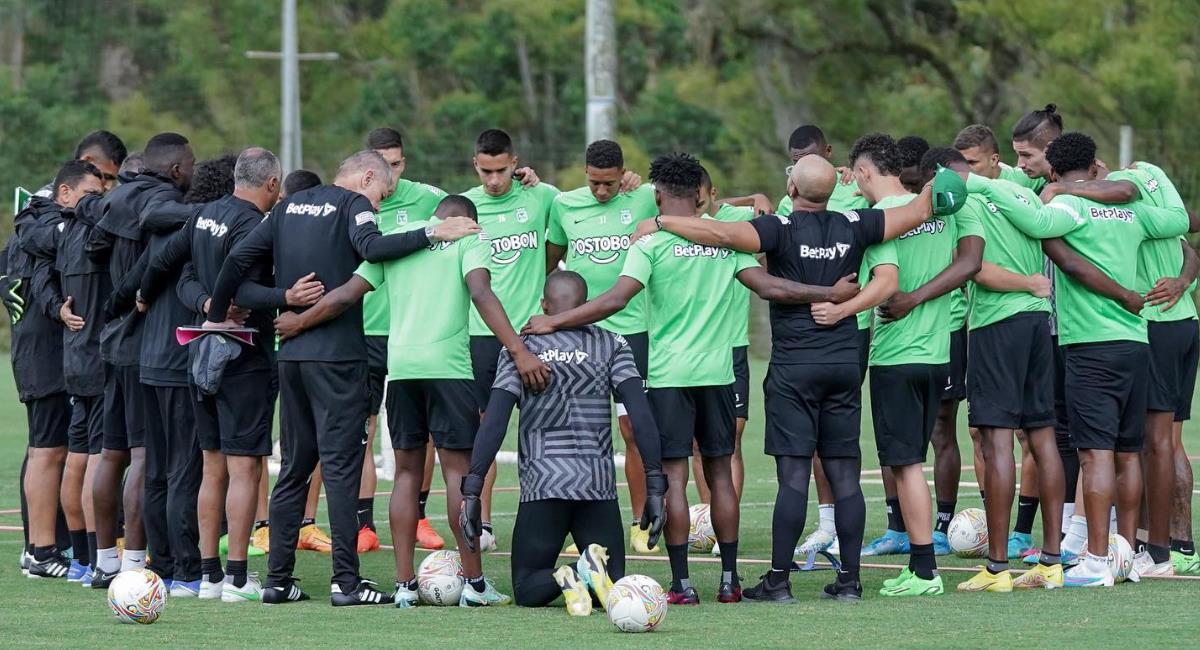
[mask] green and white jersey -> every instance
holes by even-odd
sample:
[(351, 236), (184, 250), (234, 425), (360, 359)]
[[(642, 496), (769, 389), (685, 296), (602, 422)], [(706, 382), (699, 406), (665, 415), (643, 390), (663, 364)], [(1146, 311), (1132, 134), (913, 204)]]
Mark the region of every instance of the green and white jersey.
[[(437, 206), (446, 195), (444, 191), (431, 185), (400, 179), (394, 192), (381, 203), (376, 217), (381, 233), (388, 234), (412, 221), (424, 221), (431, 218)], [(389, 304), (386, 292), (375, 291), (367, 294), (363, 300), (363, 313), (364, 333), (369, 336), (386, 336), (389, 331)]]
[[(736, 282), (732, 289), (733, 293), (732, 309), (735, 316), (742, 316), (734, 330), (732, 347), (741, 347), (749, 345), (748, 333), (750, 290), (739, 282)], [(739, 207), (723, 204), (712, 217), (719, 221), (732, 222), (753, 220), (756, 216), (753, 208), (747, 207)]]
[[(907, 364), (943, 364), (949, 362), (949, 339), (950, 295), (947, 294), (918, 306), (902, 319), (887, 323), (877, 319), (871, 342), (869, 366), (883, 366)], [(953, 221), (934, 216), (895, 240), (899, 266), (899, 291), (910, 292), (929, 281), (951, 263), (957, 238), (957, 232)], [(881, 199), (873, 208), (884, 209), (902, 206), (914, 199), (915, 195), (909, 193)]]
[[(975, 236), (985, 240), (985, 251), (987, 238), (983, 223), (986, 218), (986, 209), (984, 201), (978, 197), (972, 197), (968, 195), (966, 202), (961, 210), (954, 215), (953, 224), (957, 233), (955, 242), (969, 236)], [(962, 289), (954, 289), (948, 295), (950, 299), (950, 332), (956, 332), (962, 329), (966, 324), (968, 312), (968, 298)]]
[[(1015, 225), (1029, 236), (1041, 239), (1062, 237), (1077, 253), (1122, 286), (1131, 287), (1136, 285), (1139, 247), (1146, 239), (1169, 239), (1174, 243), (1189, 229), (1186, 210), (1159, 208), (1148, 202), (1142, 201), (1121, 205), (1107, 205), (1074, 196), (1058, 195), (1048, 204), (1027, 205), (1010, 191), (996, 191), (992, 181), (972, 175), (967, 182), (968, 191), (986, 194)], [(1115, 301), (1089, 290), (1069, 276), (1056, 269), (1055, 278), (1058, 333), (1060, 345), (1126, 340), (1145, 343), (1147, 339), (1146, 320), (1126, 311)]]
[[(567, 248), (565, 259), (567, 269), (579, 273), (587, 283), (589, 301), (612, 288), (620, 274), (631, 242), (630, 238), (640, 221), (652, 218), (658, 214), (653, 186), (643, 185), (630, 192), (618, 194), (606, 203), (598, 203), (587, 186), (560, 194), (554, 199), (550, 212), (547, 242)], [(621, 311), (596, 324), (601, 328), (622, 335), (646, 332), (645, 295), (639, 294)]]
[(734, 312), (734, 289), (737, 273), (759, 264), (752, 256), (723, 248), (698, 245), (668, 232), (659, 231), (634, 243), (630, 248), (621, 274), (637, 280), (649, 294), (649, 374), (647, 383), (650, 388), (685, 387), (727, 385), (733, 382), (731, 344), (736, 329), (745, 316)]
[[(967, 195), (971, 198), (982, 199), (984, 207), (983, 220), (986, 238), (983, 260), (1013, 273), (1027, 276), (1044, 272), (1045, 260), (1039, 240), (1030, 237), (1014, 226), (1012, 222), (1002, 214), (997, 204), (979, 195)], [(991, 290), (977, 283), (971, 283), (969, 328), (973, 330), (998, 322), (1019, 313), (1035, 311), (1049, 313), (1050, 301), (1025, 292), (1000, 292)], [(1030, 207), (1040, 202), (1036, 194), (1024, 187), (1004, 180), (994, 180), (993, 185), (1000, 191), (1007, 191)]]
[(999, 178), (1016, 184), (1031, 190), (1036, 194), (1040, 193), (1047, 183), (1047, 179), (1043, 178), (1032, 178), (1019, 168), (1000, 163), (1000, 173)]
[[(827, 204), (827, 210), (841, 212), (870, 207), (868, 201), (859, 192), (857, 182), (852, 182), (848, 184), (844, 184), (839, 181), (835, 184), (834, 190)], [(777, 211), (779, 215), (787, 216), (793, 212), (793, 202), (790, 196), (785, 195), (778, 204)]]
[[(364, 262), (355, 272), (379, 292), (381, 288), (394, 308), (389, 320), (387, 373), (389, 379), (473, 379), (469, 348), (468, 317), (471, 301), (465, 278), (471, 271), (487, 267), (489, 252), (486, 236), (478, 235), (451, 242), (432, 242), (427, 249), (396, 260), (379, 263)], [(441, 222), (436, 217), (426, 221), (411, 221), (395, 229), (408, 232)]]
[[(1183, 264), (1182, 242), (1187, 240), (1182, 236), (1176, 240), (1166, 239), (1152, 239), (1144, 241), (1139, 248), (1137, 282), (1134, 289), (1143, 295), (1149, 291), (1160, 278), (1178, 276)], [(1184, 209), (1184, 204), (1176, 188), (1160, 167), (1145, 162), (1137, 162), (1137, 169), (1114, 171), (1107, 176), (1108, 181), (1128, 180), (1139, 188), (1140, 200), (1148, 202), (1160, 208)], [(1146, 305), (1141, 314), (1147, 321), (1166, 322), (1197, 318), (1197, 309), (1190, 293), (1196, 288), (1194, 282), (1187, 295), (1169, 310), (1163, 311), (1161, 306)]]
[[(864, 287), (869, 282), (872, 270), (881, 265), (890, 265), (899, 267), (899, 261), (894, 240), (888, 240), (870, 246), (865, 250), (858, 274), (859, 287)], [(856, 314), (858, 329), (862, 330), (870, 328), (873, 319), (874, 309), (860, 312)]]
[[(480, 185), (463, 194), (477, 207), (479, 223), (487, 234), (492, 249), (488, 266), (491, 273), (491, 287), (503, 306), (514, 329), (518, 331), (526, 324), (531, 316), (541, 311), (539, 306), (545, 279), (545, 256), (544, 243), (551, 204), (559, 192), (556, 187), (543, 183), (527, 189), (515, 180), (509, 192), (499, 197), (489, 196)], [(473, 305), (471, 305), (469, 331), (472, 336), (493, 336)]]

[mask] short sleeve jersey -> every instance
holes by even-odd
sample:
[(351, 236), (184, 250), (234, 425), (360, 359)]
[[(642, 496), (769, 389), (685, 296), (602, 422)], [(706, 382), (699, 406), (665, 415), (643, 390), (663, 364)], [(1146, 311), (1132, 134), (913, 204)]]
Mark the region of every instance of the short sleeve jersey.
[(999, 178), (1011, 182), (1028, 189), (1037, 194), (1044, 188), (1047, 183), (1046, 178), (1032, 178), (1019, 168), (1000, 163), (1000, 174)]
[[(653, 186), (643, 185), (629, 193), (620, 193), (605, 203), (598, 202), (587, 186), (560, 194), (552, 203), (546, 240), (567, 249), (565, 259), (567, 268), (580, 274), (587, 283), (589, 301), (613, 287), (619, 276), (631, 243), (630, 239), (639, 222), (658, 215)], [(646, 331), (645, 296), (639, 293), (622, 311), (596, 324), (601, 328), (620, 334), (632, 334)]]
[[(772, 275), (803, 284), (831, 287), (841, 278), (857, 272), (869, 247), (882, 241), (884, 232), (884, 213), (880, 210), (863, 209), (854, 211), (793, 212), (788, 216), (764, 215), (749, 222), (759, 234), (761, 250), (767, 254), (767, 271)], [(855, 320), (845, 319), (832, 327), (820, 326), (813, 321), (809, 304), (791, 305), (773, 302), (769, 306), (772, 331), (772, 364), (803, 364), (858, 363), (858, 352)]]
[[(864, 209), (869, 207), (869, 202), (860, 194), (857, 182), (852, 182), (848, 184), (844, 184), (839, 181), (835, 185), (834, 190), (827, 203), (827, 210), (838, 212), (842, 211)], [(793, 210), (793, 203), (791, 197), (785, 195), (779, 202), (777, 210), (778, 214), (784, 215), (791, 214)]]
[[(741, 347), (749, 345), (748, 329), (749, 325), (749, 312), (750, 290), (739, 283), (733, 287), (734, 298), (732, 306), (733, 314), (742, 316), (734, 332), (732, 347)], [(753, 208), (732, 206), (723, 203), (712, 218), (717, 220), (731, 222), (748, 221), (756, 217)]]
[[(472, 271), (487, 267), (488, 247), (485, 237), (478, 235), (451, 242), (432, 242), (428, 249), (396, 260), (375, 264), (364, 262), (355, 272), (379, 292), (385, 292), (392, 311), (389, 317), (387, 375), (391, 379), (473, 379), (469, 350), (468, 317), (471, 300), (464, 278)], [(397, 228), (397, 232), (413, 230), (440, 223), (437, 218), (426, 221), (413, 221)]]
[[(949, 362), (949, 345), (950, 293), (918, 306), (902, 319), (886, 323), (877, 320), (871, 342), (869, 366), (881, 366), (908, 364), (943, 364)], [(895, 240), (900, 269), (899, 278), (899, 291), (910, 292), (926, 283), (950, 264), (957, 239), (957, 232), (953, 221), (935, 215)], [(906, 205), (916, 197), (912, 193), (884, 198), (875, 204), (878, 210)]]
[[(559, 193), (556, 187), (543, 183), (527, 189), (515, 180), (509, 192), (499, 197), (489, 196), (480, 185), (466, 192), (465, 196), (475, 204), (478, 212), (478, 221), (489, 237), (492, 250), (488, 265), (491, 275), (491, 287), (503, 306), (512, 326), (517, 330), (524, 326), (532, 315), (540, 312), (539, 305), (545, 274), (545, 258), (544, 243), (551, 203)], [(470, 313), (469, 333), (473, 336), (489, 336), (493, 334), (472, 305)]]
[[(954, 216), (953, 224), (956, 230), (956, 242), (966, 237), (973, 236), (986, 240), (986, 236), (983, 224), (986, 210), (985, 202), (978, 197), (973, 197), (969, 195), (965, 204)], [(950, 332), (960, 331), (966, 324), (968, 311), (968, 298), (965, 291), (966, 287), (953, 290), (948, 294), (951, 300), (950, 315)]]
[[(973, 193), (970, 197), (979, 197), (984, 206), (983, 221), (986, 237), (983, 260), (1013, 273), (1021, 275), (1032, 275), (1044, 272), (1044, 259), (1039, 240), (1030, 237), (1018, 229), (1002, 214), (997, 204)], [(970, 283), (970, 311), (969, 328), (973, 329), (988, 326), (1022, 312), (1050, 312), (1050, 301), (1025, 292), (1000, 292), (991, 290), (978, 283)], [(1028, 200), (1032, 195), (1024, 188), (1007, 181), (994, 181), (998, 188), (1005, 189)]]
[[(389, 234), (411, 222), (429, 220), (443, 197), (447, 196), (445, 192), (436, 187), (404, 179), (400, 179), (394, 192), (381, 203), (378, 212), (378, 226), (382, 233)], [(376, 291), (367, 294), (363, 300), (364, 333), (369, 336), (386, 336), (389, 331), (389, 306), (387, 292)]]
[(639, 240), (630, 248), (621, 274), (638, 281), (648, 293), (649, 388), (713, 386), (727, 385), (733, 382), (731, 343), (740, 318), (733, 308), (736, 277), (740, 271), (759, 265), (752, 256), (723, 248), (699, 245), (667, 232), (660, 231)]
[(617, 499), (612, 442), (610, 397), (617, 386), (627, 380), (639, 377), (630, 348), (622, 337), (595, 326), (586, 326), (545, 335), (523, 337), (526, 347), (551, 368), (551, 382), (543, 393), (533, 393), (525, 390), (515, 364), (507, 350), (501, 350), (493, 388), (505, 390), (516, 396), (520, 407), (518, 457), (521, 502), (549, 499), (582, 500), (613, 500)]

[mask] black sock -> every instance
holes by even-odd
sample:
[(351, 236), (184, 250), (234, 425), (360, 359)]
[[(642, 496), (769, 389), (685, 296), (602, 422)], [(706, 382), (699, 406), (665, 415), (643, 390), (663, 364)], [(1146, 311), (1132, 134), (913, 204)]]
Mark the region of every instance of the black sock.
[(858, 567), (848, 570), (844, 568), (837, 572), (836, 581), (840, 584), (854, 584), (860, 582), (859, 571)]
[(934, 578), (936, 570), (936, 564), (933, 543), (927, 544), (911, 544), (910, 568), (919, 578), (927, 580)]
[(200, 568), (201, 574), (205, 577), (207, 582), (214, 583), (218, 583), (224, 581), (224, 573), (222, 570), (219, 556), (209, 558), (201, 558), (201, 564)]
[(764, 580), (768, 587), (774, 588), (786, 583), (790, 580), (790, 569), (778, 569), (772, 568), (766, 573)]
[(86, 530), (74, 530), (70, 531), (71, 545), (75, 560), (81, 564), (89, 564), (89, 560)]
[(1188, 540), (1170, 539), (1170, 550), (1187, 555), (1195, 554), (1195, 548), (1194, 541)]
[(493, 527), (491, 522), (481, 522), (481, 528), (485, 531), (489, 533), (493, 533)]
[(227, 560), (227, 572), (231, 578), (233, 585), (239, 588), (244, 587), (247, 582), (247, 560)]
[(478, 577), (466, 580), (467, 584), (473, 588), (478, 593), (483, 593), (486, 589), (486, 581), (482, 575)]
[(1051, 566), (1061, 564), (1061, 554), (1052, 554), (1042, 551), (1044, 552), (1039, 553), (1039, 564), (1046, 566)]
[(897, 532), (906, 532), (901, 510), (900, 502), (899, 498), (887, 498), (885, 501), (887, 509), (888, 529)]
[(418, 508), (419, 514), (418, 519), (426, 519), (426, 507), (430, 492), (429, 490), (423, 490), (419, 493), (418, 504)]
[(55, 547), (52, 545), (48, 546), (34, 546), (33, 551), (34, 561), (41, 562), (49, 559), (54, 555)]
[(1152, 560), (1157, 564), (1165, 562), (1170, 559), (1170, 550), (1168, 547), (1151, 544), (1147, 544), (1146, 548), (1149, 553)]
[(79, 560), (81, 564), (89, 565), (90, 566), (98, 556), (97, 553), (97, 539), (95, 531), (87, 533), (88, 547), (88, 561)]
[(300, 526), (302, 528), (309, 525), (315, 525), (317, 519), (311, 518), (306, 517), (302, 519)]
[[(737, 580), (736, 568), (738, 549), (738, 540), (734, 540), (730, 542), (720, 542), (719, 547), (721, 560), (722, 574), (729, 573), (733, 579), (731, 580), (736, 586)], [(725, 576), (721, 577), (724, 581)]]
[(672, 583), (671, 590), (677, 593), (682, 592), (684, 588), (681, 584), (680, 580), (689, 578), (688, 567), (688, 544), (682, 544), (676, 545), (666, 544), (672, 576)]
[(359, 528), (367, 527), (373, 531), (376, 530), (375, 526), (373, 509), (374, 505), (374, 497), (358, 498), (358, 507), (357, 511)]
[(27, 543), (26, 546), (26, 553), (31, 556), (35, 555), (34, 554), (35, 548), (33, 544), (31, 543)]
[(397, 581), (397, 587), (406, 589), (412, 591), (417, 591), (419, 584), (417, 579), (415, 576), (407, 581)]
[(987, 571), (994, 575), (1003, 571), (1007, 571), (1010, 567), (1007, 558), (999, 561), (993, 559), (989, 557), (987, 565)]
[(1031, 534), (1035, 516), (1038, 508), (1039, 500), (1037, 497), (1018, 496), (1018, 509), (1016, 521), (1013, 531), (1017, 533), (1026, 534)]
[(255, 531), (265, 527), (269, 527), (269, 520), (263, 519), (265, 520), (259, 520), (255, 521), (253, 529)]
[(984, 489), (980, 489), (979, 492), (982, 501), (983, 500), (986, 504), (986, 498)]
[(956, 505), (955, 501), (944, 502), (938, 500), (934, 531), (946, 534), (950, 523), (954, 516)]

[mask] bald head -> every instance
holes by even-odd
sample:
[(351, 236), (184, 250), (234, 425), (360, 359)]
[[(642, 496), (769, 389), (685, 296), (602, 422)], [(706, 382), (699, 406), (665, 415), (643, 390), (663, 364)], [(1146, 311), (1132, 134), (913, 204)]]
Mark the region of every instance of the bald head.
[(821, 155), (811, 154), (799, 158), (793, 166), (789, 179), (789, 193), (796, 199), (801, 199), (807, 203), (823, 205), (827, 202), (833, 191), (837, 180), (837, 172), (831, 163)]

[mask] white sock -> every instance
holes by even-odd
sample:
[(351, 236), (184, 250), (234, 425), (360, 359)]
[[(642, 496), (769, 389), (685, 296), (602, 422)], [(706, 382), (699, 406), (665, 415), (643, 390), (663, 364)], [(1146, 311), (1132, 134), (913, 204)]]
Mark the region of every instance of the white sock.
[(836, 536), (835, 517), (835, 506), (832, 504), (823, 504), (818, 506), (819, 522), (819, 530), (823, 531)]
[(121, 568), (121, 561), (116, 547), (104, 549), (97, 549), (97, 567), (102, 571), (109, 573), (117, 571)]
[(146, 550), (134, 550), (126, 549), (122, 558), (121, 567), (122, 571), (134, 569), (140, 569), (145, 568), (146, 562)]
[(1075, 503), (1064, 503), (1062, 510), (1061, 532), (1064, 536), (1068, 533), (1073, 515), (1075, 511)]
[(1085, 561), (1087, 569), (1091, 572), (1108, 572), (1108, 564), (1107, 557), (1098, 556), (1088, 552), (1085, 556)]
[(1070, 526), (1068, 530), (1067, 535), (1062, 544), (1062, 549), (1069, 552), (1077, 555), (1081, 553), (1087, 541), (1087, 518), (1083, 516), (1073, 515), (1070, 521)]

